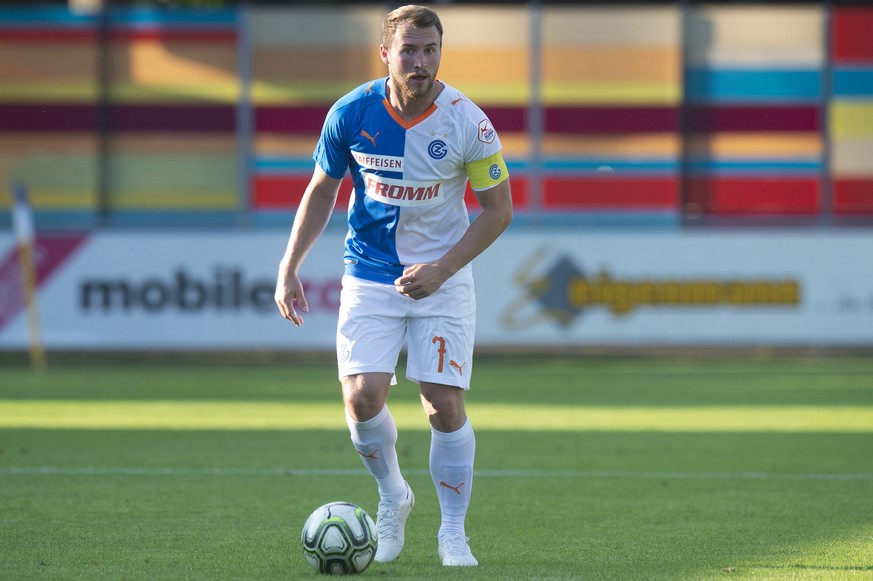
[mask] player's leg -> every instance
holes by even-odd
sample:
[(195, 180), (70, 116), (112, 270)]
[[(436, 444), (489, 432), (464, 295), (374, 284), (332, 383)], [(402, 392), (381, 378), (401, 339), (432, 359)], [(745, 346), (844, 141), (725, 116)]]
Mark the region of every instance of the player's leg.
[(405, 483), (400, 471), (396, 453), (397, 428), (386, 402), (390, 384), (391, 375), (386, 373), (362, 373), (342, 377), (342, 383), (346, 420), (355, 449), (366, 467), (377, 483), (380, 498), (389, 501), (401, 501), (406, 495)]
[(476, 444), (474, 431), (465, 413), (464, 390), (459, 387), (422, 382), (420, 386), (422, 402), (431, 424), (430, 471), (437, 493), (441, 512), (441, 521), (438, 535), (439, 545), (439, 555), (444, 566), (474, 566), (478, 564), (469, 547), (465, 527), (465, 522), (471, 499)]
[(441, 511), (441, 521), (438, 535), (440, 559), (445, 566), (474, 566), (478, 564), (469, 547), (465, 527), (466, 516), (470, 505), (476, 444), (473, 429), (466, 414), (465, 391), (469, 388), (472, 366), (475, 306), (471, 284), (448, 284), (429, 299), (438, 299), (422, 306), (409, 324), (409, 353), (406, 376), (419, 383), (422, 403), (431, 425), (430, 471), (437, 494)]
[(337, 336), (338, 367), (342, 385), (346, 419), (352, 442), (364, 465), (376, 481), (380, 498), (376, 521), (378, 532), (376, 560), (380, 562), (392, 561), (398, 557), (404, 544), (404, 526), (414, 504), (414, 497), (400, 470), (396, 452), (397, 428), (387, 404), (389, 389), (394, 381), (394, 372), (401, 347), (405, 338), (405, 319), (397, 307), (402, 307), (401, 297), (388, 285), (380, 285), (344, 276)]
[(386, 402), (390, 383), (391, 375), (386, 373), (366, 373), (343, 377), (343, 390), (346, 407), (346, 418), (353, 444), (365, 467), (376, 480), (380, 499), (376, 514), (378, 543), (375, 561), (380, 562), (389, 562), (397, 559), (403, 549), (405, 538), (405, 524), (414, 505), (414, 494), (402, 475), (396, 452), (397, 428)]

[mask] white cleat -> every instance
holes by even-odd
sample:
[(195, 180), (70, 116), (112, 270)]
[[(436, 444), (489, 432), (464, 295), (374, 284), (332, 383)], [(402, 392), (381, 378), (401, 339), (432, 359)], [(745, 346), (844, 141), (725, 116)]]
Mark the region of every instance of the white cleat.
[(472, 553), (468, 544), (469, 538), (459, 535), (447, 535), (440, 538), (438, 552), (443, 566), (477, 566), (478, 562)]
[(375, 561), (382, 563), (394, 561), (399, 557), (404, 545), (405, 535), (405, 525), (414, 505), (414, 495), (407, 482), (406, 486), (407, 494), (406, 499), (398, 504), (379, 503), (376, 523), (378, 534), (377, 550), (375, 556)]

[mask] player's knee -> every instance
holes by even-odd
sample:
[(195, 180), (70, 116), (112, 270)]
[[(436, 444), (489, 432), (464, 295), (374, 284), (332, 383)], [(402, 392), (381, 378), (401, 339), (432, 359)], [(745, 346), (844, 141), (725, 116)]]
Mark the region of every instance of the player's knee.
[(461, 428), (466, 420), (466, 415), (464, 401), (464, 391), (460, 388), (448, 386), (427, 385), (422, 387), (421, 394), (422, 404), (432, 427), (440, 432), (452, 432)]
[(380, 382), (369, 377), (365, 374), (357, 374), (344, 377), (342, 381), (344, 403), (352, 418), (358, 421), (365, 421), (374, 417), (383, 409), (387, 395), (387, 389), (382, 386)]

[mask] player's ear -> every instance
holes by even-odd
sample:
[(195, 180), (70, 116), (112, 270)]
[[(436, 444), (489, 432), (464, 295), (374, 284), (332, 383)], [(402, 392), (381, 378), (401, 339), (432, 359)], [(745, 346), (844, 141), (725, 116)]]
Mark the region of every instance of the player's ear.
[(385, 47), (384, 45), (380, 44), (379, 50), (380, 52), (380, 57), (383, 63), (387, 65), (389, 64), (389, 58), (388, 60), (389, 52)]

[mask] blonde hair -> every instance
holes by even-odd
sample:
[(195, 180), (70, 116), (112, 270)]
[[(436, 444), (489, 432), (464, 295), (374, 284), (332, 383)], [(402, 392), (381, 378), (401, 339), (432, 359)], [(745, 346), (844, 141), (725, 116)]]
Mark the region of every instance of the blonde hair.
[(418, 5), (407, 5), (396, 9), (389, 13), (383, 22), (383, 30), (382, 45), (388, 49), (392, 44), (398, 25), (405, 22), (416, 28), (424, 28), (435, 27), (438, 31), (441, 47), (443, 32), (443, 28), (439, 17), (436, 12), (427, 7)]

